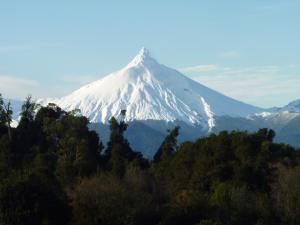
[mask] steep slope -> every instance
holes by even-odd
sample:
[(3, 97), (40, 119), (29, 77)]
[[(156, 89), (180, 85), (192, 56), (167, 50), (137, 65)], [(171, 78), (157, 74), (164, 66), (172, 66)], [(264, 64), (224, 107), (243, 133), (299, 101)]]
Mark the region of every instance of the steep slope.
[(279, 111), (282, 112), (300, 113), (300, 99), (298, 100), (296, 100), (291, 102), (287, 105), (281, 108), (279, 108)]
[(254, 113), (262, 112), (261, 109), (235, 100), (225, 96), (198, 83), (192, 80), (175, 70), (158, 63), (155, 59), (152, 58), (147, 50), (143, 48), (138, 54), (126, 67), (99, 80), (85, 86), (67, 96), (60, 99), (47, 100), (57, 104), (65, 110), (80, 109), (83, 115), (87, 116), (93, 122), (100, 122), (105, 124), (112, 116), (119, 117), (121, 109), (126, 109), (127, 112), (126, 117), (127, 121), (140, 120), (144, 120), (183, 121), (189, 124), (201, 125), (205, 129), (211, 129), (215, 124), (214, 117), (227, 115), (233, 117), (244, 117)]

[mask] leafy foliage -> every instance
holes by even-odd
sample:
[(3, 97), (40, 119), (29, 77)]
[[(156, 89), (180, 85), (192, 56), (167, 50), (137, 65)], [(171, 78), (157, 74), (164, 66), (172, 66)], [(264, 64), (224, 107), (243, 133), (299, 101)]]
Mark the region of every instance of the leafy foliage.
[(30, 172), (29, 173), (23, 172), (17, 172), (12, 174), (3, 180), (0, 185), (0, 224), (27, 225), (29, 224), (34, 225), (44, 224), (63, 225), (67, 223), (70, 216), (70, 210), (68, 206), (67, 197), (61, 188), (59, 184), (49, 179), (45, 176), (39, 176)]
[(115, 225), (127, 224), (134, 225), (221, 225), (256, 225), (261, 224), (284, 225), (294, 225), (299, 223), (300, 191), (300, 153), (290, 146), (272, 143), (275, 135), (273, 130), (262, 129), (254, 133), (225, 131), (191, 142), (186, 142), (178, 145), (179, 126), (171, 130), (157, 151), (153, 161), (149, 161), (132, 149), (124, 134), (128, 126), (125, 122), (126, 110), (121, 111), (121, 121), (111, 117), (110, 123), (111, 135), (105, 151), (97, 133), (88, 129), (89, 120), (82, 116), (79, 111), (66, 112), (54, 104), (43, 107), (36, 105), (29, 96), (22, 107), (21, 118), (17, 128), (10, 128), (9, 121), (11, 117), (10, 106), (4, 103), (0, 94), (0, 225), (40, 224), (47, 225), (55, 224), (92, 225), (96, 224)]
[(12, 121), (12, 116), (13, 112), (12, 110), (10, 101), (9, 100), (6, 104), (4, 101), (0, 92), (0, 136), (2, 132), (3, 134), (4, 127), (7, 127), (8, 137), (11, 141), (12, 136), (11, 131), (11, 125), (10, 125)]

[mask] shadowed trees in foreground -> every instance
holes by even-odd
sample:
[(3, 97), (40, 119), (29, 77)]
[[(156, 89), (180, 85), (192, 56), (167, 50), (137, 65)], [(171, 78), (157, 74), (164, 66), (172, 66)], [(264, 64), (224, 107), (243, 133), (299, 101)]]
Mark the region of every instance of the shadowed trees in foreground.
[(288, 145), (272, 143), (275, 135), (273, 130), (263, 129), (253, 133), (243, 132), (222, 132), (191, 142), (177, 143), (177, 137), (180, 131), (179, 126), (171, 130), (157, 151), (153, 161), (145, 159), (141, 154), (134, 151), (124, 136), (128, 125), (124, 121), (125, 111), (122, 111), (122, 120), (111, 118), (110, 122), (111, 136), (105, 148), (96, 133), (88, 129), (89, 120), (76, 112), (66, 112), (54, 104), (43, 107), (36, 105), (29, 96), (23, 104), (19, 125), (15, 128), (10, 128), (11, 112), (7, 110), (7, 106), (0, 96), (0, 224), (7, 225), (49, 225), (53, 224), (95, 225), (101, 224), (108, 225), (139, 224), (154, 225), (256, 225), (260, 224), (291, 225), (300, 224), (300, 175), (299, 152)]

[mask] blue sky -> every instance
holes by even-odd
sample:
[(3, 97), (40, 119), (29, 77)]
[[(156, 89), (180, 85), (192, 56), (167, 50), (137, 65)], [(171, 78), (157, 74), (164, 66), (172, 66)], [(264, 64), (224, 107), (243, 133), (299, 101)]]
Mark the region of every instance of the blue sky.
[(171, 67), (176, 68), (198, 81), (227, 95), (252, 104), (265, 107), (285, 104), (292, 100), (300, 98), (300, 0), (253, 0), (249, 1), (227, 0), (153, 1), (100, 1), (71, 1), (63, 0), (42, 1), (0, 0), (0, 91), (5, 96), (11, 98), (22, 98), (31, 93), (35, 98), (44, 97), (62, 96), (86, 83), (97, 79), (126, 65), (142, 46), (146, 46), (158, 61)]

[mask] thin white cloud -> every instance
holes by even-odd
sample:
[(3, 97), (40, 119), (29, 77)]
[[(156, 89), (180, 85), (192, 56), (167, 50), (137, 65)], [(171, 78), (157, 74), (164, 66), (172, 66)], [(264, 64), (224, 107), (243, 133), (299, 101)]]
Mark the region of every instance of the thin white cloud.
[(0, 92), (3, 96), (3, 97), (11, 99), (19, 99), (23, 100), (26, 96), (31, 95), (35, 98), (42, 98), (46, 97), (59, 96), (68, 92), (70, 90), (66, 90), (63, 86), (51, 86), (42, 84), (38, 81), (36, 80), (20, 78), (12, 76), (4, 75), (0, 75)]
[(0, 93), (11, 98), (23, 98), (29, 94), (31, 94), (31, 90), (32, 90), (36, 89), (39, 85), (39, 83), (37, 81), (28, 79), (17, 78), (10, 76), (0, 76)]
[(227, 59), (236, 59), (240, 58), (240, 53), (238, 51), (234, 50), (231, 50), (229, 51), (222, 52), (218, 55), (222, 58)]
[(19, 99), (23, 100), (26, 96), (31, 95), (36, 99), (41, 98), (56, 97), (60, 97), (70, 93), (72, 91), (82, 86), (98, 79), (99, 79), (99, 76), (89, 75), (69, 75), (61, 76), (59, 80), (55, 85), (51, 85), (48, 83), (43, 83), (39, 81), (31, 79), (26, 79), (17, 77), (10, 75), (0, 75), (0, 92), (4, 97), (12, 99)]
[(180, 70), (178, 71), (185, 72), (206, 72), (215, 70), (219, 67), (215, 64), (208, 64), (206, 65), (200, 65), (192, 66), (178, 69)]
[(268, 107), (284, 105), (293, 100), (300, 98), (300, 74), (290, 73), (284, 72), (285, 68), (274, 66), (260, 66), (262, 67), (239, 68), (229, 68), (219, 67), (218, 70), (203, 74), (193, 75), (192, 78), (197, 81), (209, 87), (236, 99), (252, 104), (263, 107)]

